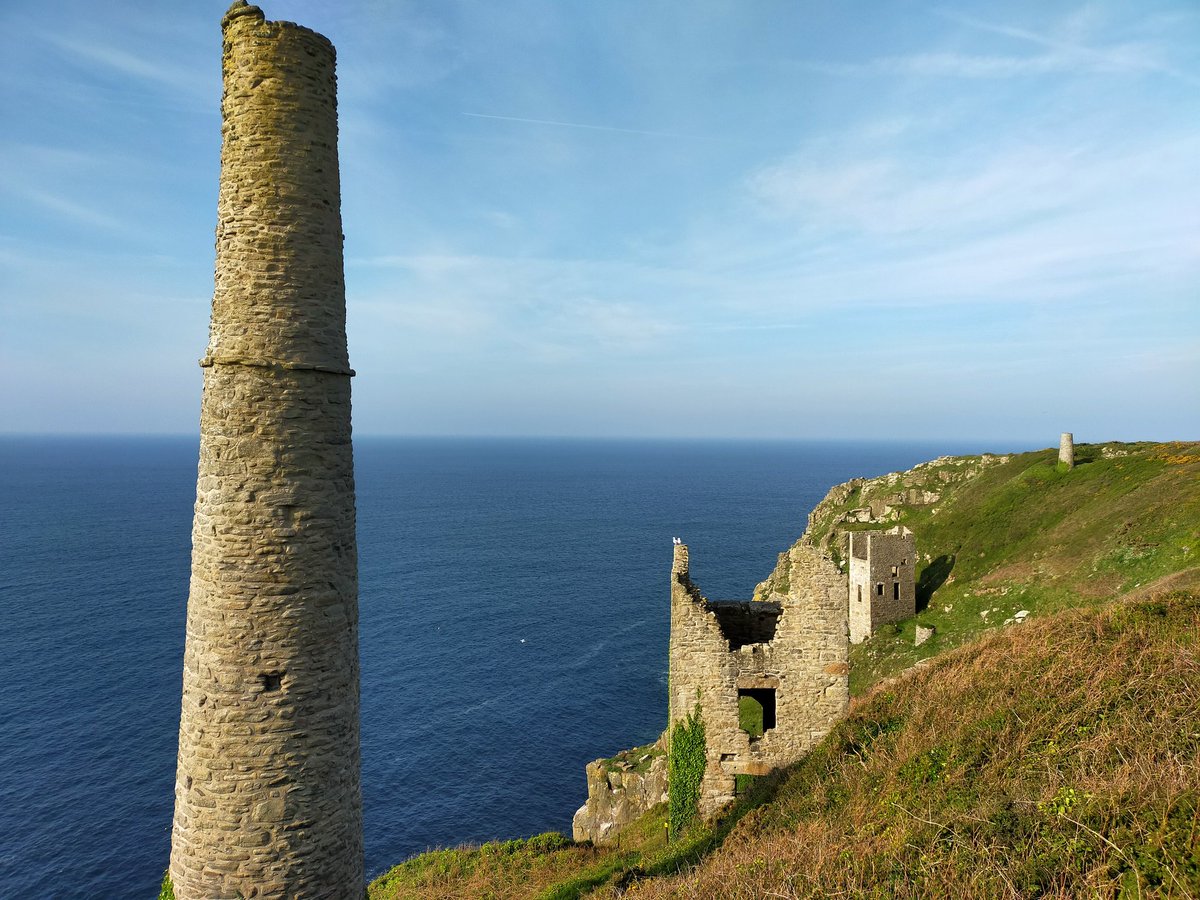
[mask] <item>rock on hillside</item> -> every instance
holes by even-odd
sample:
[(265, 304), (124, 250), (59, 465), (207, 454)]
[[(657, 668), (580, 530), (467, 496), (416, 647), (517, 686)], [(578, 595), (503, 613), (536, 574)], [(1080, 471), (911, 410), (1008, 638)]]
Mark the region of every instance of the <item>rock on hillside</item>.
[(624, 751), (613, 758), (595, 760), (586, 766), (588, 799), (573, 816), (573, 840), (590, 841), (598, 845), (608, 845), (614, 842), (621, 830), (654, 806), (667, 802), (668, 778), (668, 758), (660, 743)]

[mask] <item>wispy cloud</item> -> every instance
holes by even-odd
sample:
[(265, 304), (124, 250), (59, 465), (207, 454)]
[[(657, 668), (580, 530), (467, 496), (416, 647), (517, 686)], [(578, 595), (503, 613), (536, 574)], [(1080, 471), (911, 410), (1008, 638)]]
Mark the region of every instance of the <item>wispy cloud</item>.
[[(1011, 25), (986, 21), (951, 9), (940, 9), (939, 14), (949, 20), (976, 30), (1008, 37), (1050, 49), (1053, 53), (1032, 59), (1063, 67), (1115, 72), (1126, 71), (1140, 71), (1153, 72), (1176, 78), (1190, 84), (1200, 84), (1200, 79), (1178, 69), (1165, 62), (1157, 49), (1145, 43), (1124, 42), (1107, 45), (1090, 45)], [(1068, 32), (1082, 30), (1071, 25), (1080, 21), (1081, 15), (1068, 20)]]
[(612, 126), (508, 116), (466, 112), (462, 112), (463, 116), (472, 118), (496, 120), (545, 126), (550, 126), (597, 131), (691, 140), (704, 139), (700, 137), (667, 132), (626, 128)]
[[(986, 157), (975, 157), (974, 152), (949, 155), (932, 167), (910, 157), (855, 157), (855, 147), (842, 148), (843, 154), (814, 158), (807, 153), (760, 169), (748, 178), (748, 189), (770, 210), (825, 227), (849, 226), (863, 232), (962, 237), (982, 226), (995, 229), (1089, 207), (1102, 210), (1115, 194), (1136, 201), (1138, 188), (1155, 188), (1154, 201), (1176, 212), (1168, 224), (1181, 225), (1177, 218), (1200, 191), (1200, 180), (1193, 175), (1191, 161), (1200, 149), (1200, 138), (1185, 135), (1174, 140), (1133, 145), (1115, 153), (1111, 147), (1083, 144), (1049, 145), (1018, 144), (993, 149)], [(1174, 200), (1167, 199), (1170, 191), (1181, 192)]]
[(976, 55), (953, 52), (931, 52), (904, 56), (879, 57), (862, 63), (834, 63), (801, 61), (794, 64), (815, 73), (839, 76), (874, 76), (890, 75), (974, 79), (988, 79), (1038, 76), (1075, 67), (1071, 61), (1061, 56), (1048, 55), (1023, 57), (1017, 56)]
[(134, 78), (153, 86), (191, 93), (195, 93), (208, 89), (207, 80), (198, 78), (194, 71), (143, 55), (132, 52), (103, 41), (42, 30), (33, 31), (33, 37), (51, 45), (78, 62), (105, 70), (118, 75)]
[(27, 201), (74, 224), (91, 228), (100, 228), (111, 232), (128, 233), (130, 229), (127, 223), (113, 216), (54, 193), (26, 185), (18, 185), (10, 182), (4, 185), (5, 189)]
[(662, 305), (642, 298), (648, 280), (660, 284), (674, 280), (674, 273), (646, 269), (624, 262), (542, 258), (515, 258), (442, 254), (351, 259), (347, 266), (373, 299), (357, 306), (371, 317), (408, 330), (405, 338), (487, 355), (511, 356), (514, 351), (549, 363), (586, 359), (600, 352), (639, 355), (654, 351), (660, 342), (680, 330)]
[(1076, 73), (1156, 73), (1190, 84), (1200, 84), (1199, 78), (1168, 63), (1160, 46), (1152, 42), (1123, 40), (1086, 43), (1078, 39), (1084, 17), (1077, 15), (1068, 17), (1063, 26), (1066, 38), (1025, 28), (983, 20), (949, 9), (937, 9), (936, 13), (945, 19), (973, 31), (1010, 38), (1021, 43), (1041, 48), (1044, 52), (1023, 55), (953, 50), (932, 50), (909, 54), (881, 56), (866, 60), (846, 63), (810, 60), (793, 61), (792, 65), (821, 74), (855, 77), (904, 76), (923, 78), (990, 79), (1034, 78), (1051, 74)]

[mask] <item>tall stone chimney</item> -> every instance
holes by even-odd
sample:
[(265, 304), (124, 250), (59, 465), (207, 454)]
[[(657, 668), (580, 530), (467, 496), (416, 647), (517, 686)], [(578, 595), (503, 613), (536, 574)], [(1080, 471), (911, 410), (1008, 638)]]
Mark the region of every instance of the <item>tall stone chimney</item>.
[(1060, 437), (1059, 458), (1059, 462), (1065, 464), (1069, 468), (1073, 468), (1075, 462), (1074, 457), (1073, 433), (1062, 433)]
[(326, 897), (362, 899), (363, 875), (360, 779), (357, 573), (349, 369), (347, 356), (333, 45), (325, 37), (291, 23), (266, 21), (260, 9), (238, 0), (223, 17), (223, 119), (214, 294), (209, 345), (205, 357), (200, 450), (170, 871), (176, 897)]

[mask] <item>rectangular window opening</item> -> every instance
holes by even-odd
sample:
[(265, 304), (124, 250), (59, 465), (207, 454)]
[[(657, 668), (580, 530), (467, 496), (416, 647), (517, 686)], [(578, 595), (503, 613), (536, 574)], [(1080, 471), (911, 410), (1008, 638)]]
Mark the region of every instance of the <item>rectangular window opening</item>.
[(884, 590), (884, 586), (882, 582), (876, 584), (876, 592), (877, 596), (883, 596)]
[(751, 790), (755, 782), (760, 776), (744, 774), (739, 774), (735, 776), (735, 795), (740, 796)]
[(776, 691), (772, 688), (747, 688), (738, 690), (739, 728), (749, 734), (752, 740), (760, 738), (766, 731), (776, 727)]
[(898, 581), (893, 584), (893, 600), (900, 600), (900, 585)]

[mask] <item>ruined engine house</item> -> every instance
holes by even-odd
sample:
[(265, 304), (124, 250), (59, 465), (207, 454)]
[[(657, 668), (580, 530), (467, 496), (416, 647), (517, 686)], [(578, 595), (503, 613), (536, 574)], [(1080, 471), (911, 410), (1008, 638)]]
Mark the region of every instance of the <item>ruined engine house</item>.
[(848, 653), (846, 611), (846, 581), (832, 560), (813, 547), (799, 543), (780, 559), (786, 574), (766, 598), (746, 601), (714, 601), (706, 599), (690, 578), (687, 545), (675, 545), (671, 577), (671, 606), (669, 715), (673, 725), (699, 708), (706, 732), (706, 766), (700, 788), (699, 813), (708, 817), (735, 798), (738, 775), (762, 775), (797, 760), (827, 734), (848, 706)]

